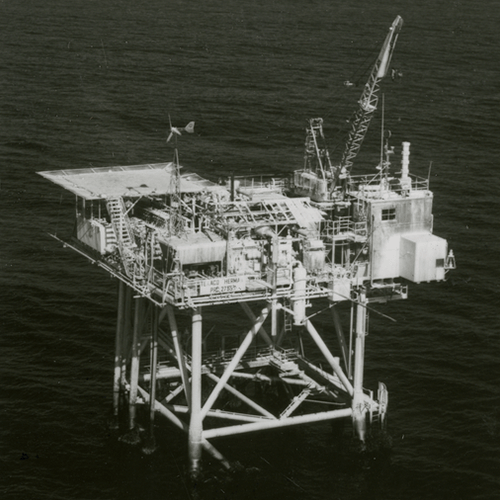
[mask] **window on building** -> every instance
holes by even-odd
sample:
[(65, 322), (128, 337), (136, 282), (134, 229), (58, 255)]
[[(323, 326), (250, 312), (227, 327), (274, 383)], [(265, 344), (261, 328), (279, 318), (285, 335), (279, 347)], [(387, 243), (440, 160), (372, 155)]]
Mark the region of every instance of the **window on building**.
[(392, 208), (382, 209), (381, 216), (381, 220), (384, 221), (395, 220), (396, 218), (396, 211), (395, 207)]

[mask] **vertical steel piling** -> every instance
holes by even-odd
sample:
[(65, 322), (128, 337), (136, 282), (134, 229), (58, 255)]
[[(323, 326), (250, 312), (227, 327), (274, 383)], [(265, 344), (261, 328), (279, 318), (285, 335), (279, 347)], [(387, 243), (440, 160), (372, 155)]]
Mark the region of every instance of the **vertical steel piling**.
[(118, 292), (118, 302), (117, 321), (115, 345), (114, 372), (113, 389), (113, 426), (117, 428), (118, 424), (120, 397), (122, 371), (123, 343), (124, 329), (125, 327), (124, 318), (126, 286), (122, 281), (119, 281)]
[(360, 441), (364, 442), (366, 433), (366, 410), (364, 400), (363, 387), (365, 343), (367, 315), (366, 303), (367, 303), (365, 291), (362, 291), (358, 297), (358, 302), (356, 306), (356, 317), (354, 374), (353, 384), (354, 392), (352, 404), (354, 429)]
[(189, 463), (191, 476), (195, 477), (200, 473), (201, 467), (202, 443), (203, 421), (201, 413), (202, 381), (202, 317), (201, 308), (195, 308), (192, 314), (192, 318), (191, 379), (191, 393), (190, 418), (188, 435), (189, 447)]
[(151, 312), (152, 316), (152, 327), (150, 345), (150, 402), (149, 410), (150, 424), (150, 437), (153, 437), (155, 411), (156, 389), (157, 362), (158, 358), (158, 324), (159, 312), (157, 306), (152, 306)]
[(136, 410), (138, 386), (140, 355), (140, 336), (143, 325), (143, 299), (139, 297), (135, 299), (134, 322), (132, 345), (132, 354), (130, 372), (130, 383), (129, 406), (129, 429), (132, 430), (136, 428)]

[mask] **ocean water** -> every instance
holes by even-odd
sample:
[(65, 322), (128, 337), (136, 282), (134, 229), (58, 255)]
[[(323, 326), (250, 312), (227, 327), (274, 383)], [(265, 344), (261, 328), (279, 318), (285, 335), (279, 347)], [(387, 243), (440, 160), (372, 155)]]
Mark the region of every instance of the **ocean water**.
[[(243, 1), (75, 0), (4, 0), (0, 5), (1, 138), (0, 203), (0, 494), (3, 499), (317, 499), (500, 499), (500, 469), (499, 212), (500, 46), (498, 34), (500, 7), (492, 0), (430, 2), (310, 0)], [(384, 82), (385, 120), (393, 145), (411, 141), (411, 172), (430, 177), (434, 197), (434, 232), (448, 240), (459, 265), (446, 282), (410, 286), (410, 299), (378, 308), (398, 321), (394, 323), (372, 313), (366, 355), (366, 386), (376, 387), (376, 380), (385, 381), (390, 391), (389, 424), (392, 446), (390, 453), (364, 460), (338, 445), (328, 424), (217, 441), (217, 445), (230, 459), (241, 461), (242, 471), (231, 477), (207, 460), (207, 481), (194, 489), (185, 481), (186, 439), (166, 424), (157, 423), (158, 451), (150, 457), (117, 441), (107, 428), (111, 399), (116, 283), (77, 255), (61, 247), (48, 233), (68, 235), (72, 228), (73, 198), (35, 174), (39, 171), (169, 161), (173, 152), (165, 142), (169, 114), (177, 125), (196, 120), (195, 134), (182, 140), (180, 155), (185, 167), (215, 180), (231, 172), (289, 172), (301, 166), (306, 119), (322, 115), (332, 148), (342, 143), (345, 121), (353, 111), (362, 87), (342, 85), (347, 80), (363, 85), (367, 70), (396, 14), (405, 20), (392, 63), (403, 78)], [(368, 172), (378, 161), (380, 115), (374, 120), (354, 169)]]

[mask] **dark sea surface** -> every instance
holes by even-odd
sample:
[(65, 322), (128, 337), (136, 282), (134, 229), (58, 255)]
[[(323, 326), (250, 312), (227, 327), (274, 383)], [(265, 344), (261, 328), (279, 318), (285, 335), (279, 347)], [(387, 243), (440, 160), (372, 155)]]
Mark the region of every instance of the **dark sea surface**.
[[(355, 1), (103, 0), (5, 0), (0, 3), (0, 157), (0, 498), (5, 499), (300, 499), (454, 499), (500, 499), (500, 342), (499, 338), (500, 202), (500, 39), (500, 7), (497, 1)], [(74, 197), (36, 175), (38, 171), (171, 161), (172, 148), (165, 143), (169, 113), (176, 125), (196, 120), (195, 135), (182, 138), (180, 156), (185, 167), (211, 179), (233, 172), (287, 173), (302, 166), (305, 120), (322, 115), (332, 148), (342, 142), (346, 119), (354, 110), (370, 65), (397, 13), (405, 20), (392, 63), (404, 77), (384, 82), (386, 126), (397, 149), (403, 140), (411, 141), (411, 172), (426, 177), (432, 161), (431, 187), (434, 192), (434, 232), (448, 240), (459, 265), (446, 282), (411, 286), (409, 300), (378, 307), (397, 324), (372, 313), (366, 355), (366, 386), (375, 388), (377, 380), (385, 381), (390, 393), (389, 420), (392, 448), (391, 455), (362, 460), (337, 445), (328, 423), (219, 441), (215, 444), (232, 460), (239, 460), (245, 469), (233, 478), (221, 473), (215, 464), (207, 464), (210, 480), (195, 492), (185, 483), (186, 439), (160, 419), (157, 428), (158, 451), (150, 457), (117, 441), (107, 428), (111, 397), (117, 283), (75, 254), (64, 248), (47, 233), (69, 236), (73, 224)], [(358, 158), (354, 173), (372, 171), (379, 158), (379, 112)], [(342, 85), (345, 80), (361, 83), (353, 88)]]

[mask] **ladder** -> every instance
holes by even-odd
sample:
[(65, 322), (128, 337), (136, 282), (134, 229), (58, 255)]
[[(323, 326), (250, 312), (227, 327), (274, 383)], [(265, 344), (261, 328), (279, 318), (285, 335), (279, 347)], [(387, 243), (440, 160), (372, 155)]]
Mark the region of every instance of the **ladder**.
[(114, 230), (115, 236), (125, 272), (130, 278), (136, 273), (134, 264), (135, 258), (135, 253), (132, 251), (137, 247), (135, 243), (123, 200), (120, 196), (116, 198), (109, 198), (107, 201), (107, 208), (111, 219), (111, 223)]
[[(292, 315), (287, 312), (286, 310), (283, 311), (284, 315), (284, 323), (283, 327), (285, 332), (289, 332), (292, 331), (292, 327), (293, 319)], [(292, 301), (289, 299), (285, 299), (285, 306), (286, 308), (291, 310), (293, 308)]]
[(111, 222), (114, 229), (118, 244), (125, 247), (135, 247), (133, 240), (129, 222), (126, 213), (124, 203), (122, 198), (111, 198), (107, 200), (107, 206), (109, 214), (111, 218)]

